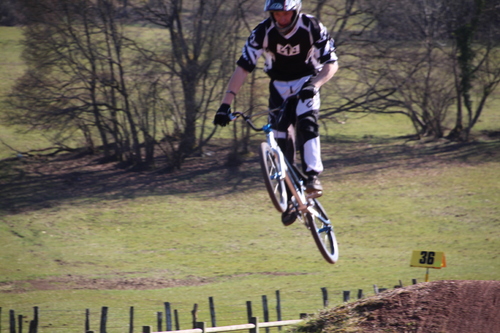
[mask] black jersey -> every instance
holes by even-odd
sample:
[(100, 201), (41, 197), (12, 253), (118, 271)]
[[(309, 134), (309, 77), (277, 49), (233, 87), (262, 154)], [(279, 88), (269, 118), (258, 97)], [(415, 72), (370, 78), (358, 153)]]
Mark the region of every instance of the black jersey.
[(255, 69), (258, 59), (263, 54), (265, 59), (264, 70), (272, 80), (289, 81), (316, 74), (322, 68), (325, 63), (333, 62), (337, 60), (335, 52), (334, 42), (326, 29), (315, 17), (301, 13), (294, 28), (284, 36), (280, 34), (271, 18), (262, 21), (252, 32), (243, 48), (241, 57), (236, 64), (250, 72)]

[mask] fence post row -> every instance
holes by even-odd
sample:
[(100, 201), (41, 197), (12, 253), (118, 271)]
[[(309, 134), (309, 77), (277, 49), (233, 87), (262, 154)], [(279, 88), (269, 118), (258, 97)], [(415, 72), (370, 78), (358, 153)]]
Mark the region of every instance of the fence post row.
[[(269, 333), (269, 327), (277, 327), (281, 331), (282, 325), (281, 306), (280, 291), (276, 289), (276, 302), (277, 322), (272, 322), (277, 324), (268, 325), (269, 321), (269, 313), (268, 300), (266, 295), (262, 295), (262, 299), (264, 323), (250, 327), (247, 323), (244, 329), (249, 329), (249, 333), (258, 333), (259, 327), (266, 328), (266, 333)], [(18, 315), (16, 324), (15, 310), (9, 310), (9, 333), (20, 333), (23, 329), (22, 315)], [(207, 329), (204, 322), (198, 322), (198, 304), (195, 303), (192, 312), (192, 325), (193, 329), (200, 329), (204, 332), (218, 332), (217, 330)], [(37, 333), (39, 320), (39, 308), (35, 306), (34, 309), (33, 319), (29, 323), (29, 333)], [(172, 316), (170, 302), (165, 302), (165, 313), (166, 331), (172, 332)], [(107, 320), (108, 314), (108, 307), (102, 307), (99, 333), (106, 333)], [(212, 328), (217, 328), (215, 306), (213, 297), (209, 297), (209, 303)], [(252, 304), (251, 300), (246, 302), (248, 323), (257, 322), (259, 318), (253, 316)], [(90, 309), (85, 309), (85, 332), (95, 332), (90, 330)], [(134, 333), (134, 307), (132, 306), (130, 310), (129, 333)], [(322, 287), (323, 306), (328, 307), (329, 303), (328, 296), (328, 292), (326, 287)], [(162, 312), (157, 312), (157, 327), (160, 332), (162, 330), (163, 322)], [(175, 330), (180, 332), (179, 316), (178, 311), (174, 309)], [(349, 302), (350, 298), (350, 291), (343, 291), (343, 302)], [(386, 288), (380, 288), (374, 284), (373, 286), (375, 295), (388, 289)], [(357, 297), (360, 299), (364, 297), (362, 289), (358, 289)], [(0, 332), (2, 332), (2, 307), (0, 307)], [(399, 279), (399, 284), (394, 288), (399, 288), (403, 287), (403, 283)], [(143, 326), (143, 331), (147, 330), (151, 331), (151, 326)], [(301, 312), (300, 317), (303, 318), (308, 315)], [(417, 279), (412, 279), (412, 284), (417, 284)], [(188, 333), (201, 333), (197, 330), (194, 332), (192, 330)]]

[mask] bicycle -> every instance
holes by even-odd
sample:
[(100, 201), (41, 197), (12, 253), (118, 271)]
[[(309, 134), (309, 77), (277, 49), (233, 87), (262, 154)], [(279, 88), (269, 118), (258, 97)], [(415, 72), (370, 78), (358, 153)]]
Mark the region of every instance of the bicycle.
[[(266, 133), (266, 141), (261, 143), (260, 152), (260, 163), (267, 191), (275, 208), (282, 214), (287, 208), (289, 200), (287, 189), (291, 195), (291, 200), (299, 218), (311, 232), (317, 246), (320, 252), (326, 261), (332, 264), (336, 263), (339, 257), (338, 246), (333, 227), (324, 209), (317, 199), (322, 194), (316, 193), (307, 194), (305, 190), (305, 185), (306, 177), (300, 172), (296, 166), (288, 161), (275, 140), (273, 131), (269, 122), (261, 128), (254, 125), (251, 119), (252, 116), (248, 116), (241, 112), (235, 112), (231, 114), (231, 119), (242, 117), (247, 124), (255, 131), (262, 131)], [(268, 113), (276, 111), (283, 111), (289, 99), (285, 101), (281, 107), (263, 112)]]

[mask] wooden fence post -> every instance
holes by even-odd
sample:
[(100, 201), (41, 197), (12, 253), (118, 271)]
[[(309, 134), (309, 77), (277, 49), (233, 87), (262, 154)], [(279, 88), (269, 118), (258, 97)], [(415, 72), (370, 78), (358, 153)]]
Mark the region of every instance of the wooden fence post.
[(100, 333), (106, 333), (107, 319), (108, 311), (108, 307), (102, 307), (101, 314), (100, 331)]
[(180, 326), (178, 313), (177, 309), (174, 309), (174, 314), (175, 324), (175, 328), (176, 330), (180, 330)]
[(250, 323), (255, 325), (255, 328), (251, 329), (250, 330), (251, 333), (259, 333), (259, 329), (258, 324), (259, 322), (258, 317), (252, 317), (250, 321)]
[(412, 279), (412, 281), (413, 285), (417, 284), (417, 279)]
[(10, 329), (10, 333), (16, 333), (15, 316), (15, 311), (13, 310), (9, 310), (9, 317)]
[(165, 307), (166, 317), (165, 315), (166, 321), (166, 329), (167, 331), (171, 331), (172, 329), (172, 325), (171, 310), (170, 303), (168, 302), (166, 302), (164, 303)]
[(206, 323), (204, 322), (197, 322), (196, 321), (194, 329), (195, 328), (197, 328), (202, 330), (202, 333), (205, 333), (206, 331)]
[(252, 317), (253, 317), (252, 312), (252, 303), (251, 301), (247, 301), (246, 303), (247, 315), (247, 320), (249, 324)]
[(157, 329), (158, 331), (162, 331), (162, 312), (157, 312)]
[(152, 331), (151, 326), (143, 326), (142, 329), (142, 333), (151, 333)]
[(378, 286), (374, 284), (373, 287), (374, 288), (374, 292), (376, 295), (379, 294), (379, 290)]
[(134, 307), (132, 306), (130, 307), (129, 316), (129, 333), (133, 333), (134, 329)]
[(22, 321), (23, 317), (22, 315), (18, 315), (18, 333), (22, 333), (23, 327), (22, 328), (23, 324)]
[(90, 310), (88, 309), (86, 309), (85, 314), (85, 332), (91, 331), (90, 330)]
[(191, 310), (192, 318), (192, 328), (196, 328), (197, 319), (198, 305), (199, 304), (195, 303), (192, 312)]
[(350, 298), (350, 291), (343, 291), (343, 302), (349, 302)]
[[(277, 321), (281, 321), (282, 319), (281, 312), (281, 308), (280, 291), (278, 290), (276, 290), (276, 301)], [(278, 329), (280, 331), (282, 330), (282, 326), (279, 326)]]
[(363, 290), (362, 289), (358, 289), (358, 297), (357, 295), (358, 299), (362, 299), (363, 297)]
[[(34, 306), (36, 307), (33, 307), (33, 329), (31, 332), (31, 327), (30, 328), (30, 332), (28, 333), (38, 333), (39, 317), (39, 310), (38, 306)], [(31, 323), (29, 324), (31, 325)]]
[(32, 319), (29, 323), (29, 328), (28, 333), (36, 333), (35, 325), (35, 321), (33, 320)]
[(211, 321), (212, 327), (216, 327), (216, 316), (214, 302), (213, 297), (209, 297), (209, 305), (210, 309)]
[[(266, 295), (262, 295), (262, 302), (263, 308), (264, 322), (269, 322), (269, 315), (268, 306), (267, 297)], [(269, 333), (269, 329), (270, 328), (266, 327), (266, 333)]]
[[(246, 303), (247, 315), (247, 322), (250, 324), (253, 316), (252, 309), (252, 303), (251, 301), (247, 301)], [(249, 333), (251, 333), (254, 331), (251, 329), (250, 328)]]
[(321, 290), (322, 290), (323, 302), (323, 307), (327, 308), (329, 303), (328, 300), (328, 294), (327, 289), (326, 287), (322, 287)]

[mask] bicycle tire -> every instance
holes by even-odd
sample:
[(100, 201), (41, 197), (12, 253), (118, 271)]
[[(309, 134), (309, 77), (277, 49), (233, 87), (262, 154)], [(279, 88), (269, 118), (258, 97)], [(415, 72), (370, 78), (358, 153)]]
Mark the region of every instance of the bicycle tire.
[(278, 166), (279, 160), (275, 152), (271, 148), (267, 142), (262, 142), (260, 153), (260, 163), (265, 185), (272, 202), (275, 207), (279, 212), (283, 213), (287, 209), (288, 200), (285, 182), (277, 173), (280, 168)]
[(320, 252), (326, 261), (334, 265), (338, 261), (339, 255), (338, 245), (333, 227), (329, 221), (325, 211), (317, 199), (313, 199), (313, 209), (318, 212), (321, 217), (324, 221), (314, 215), (309, 211), (304, 214), (307, 220), (308, 226), (311, 232), (315, 242)]

